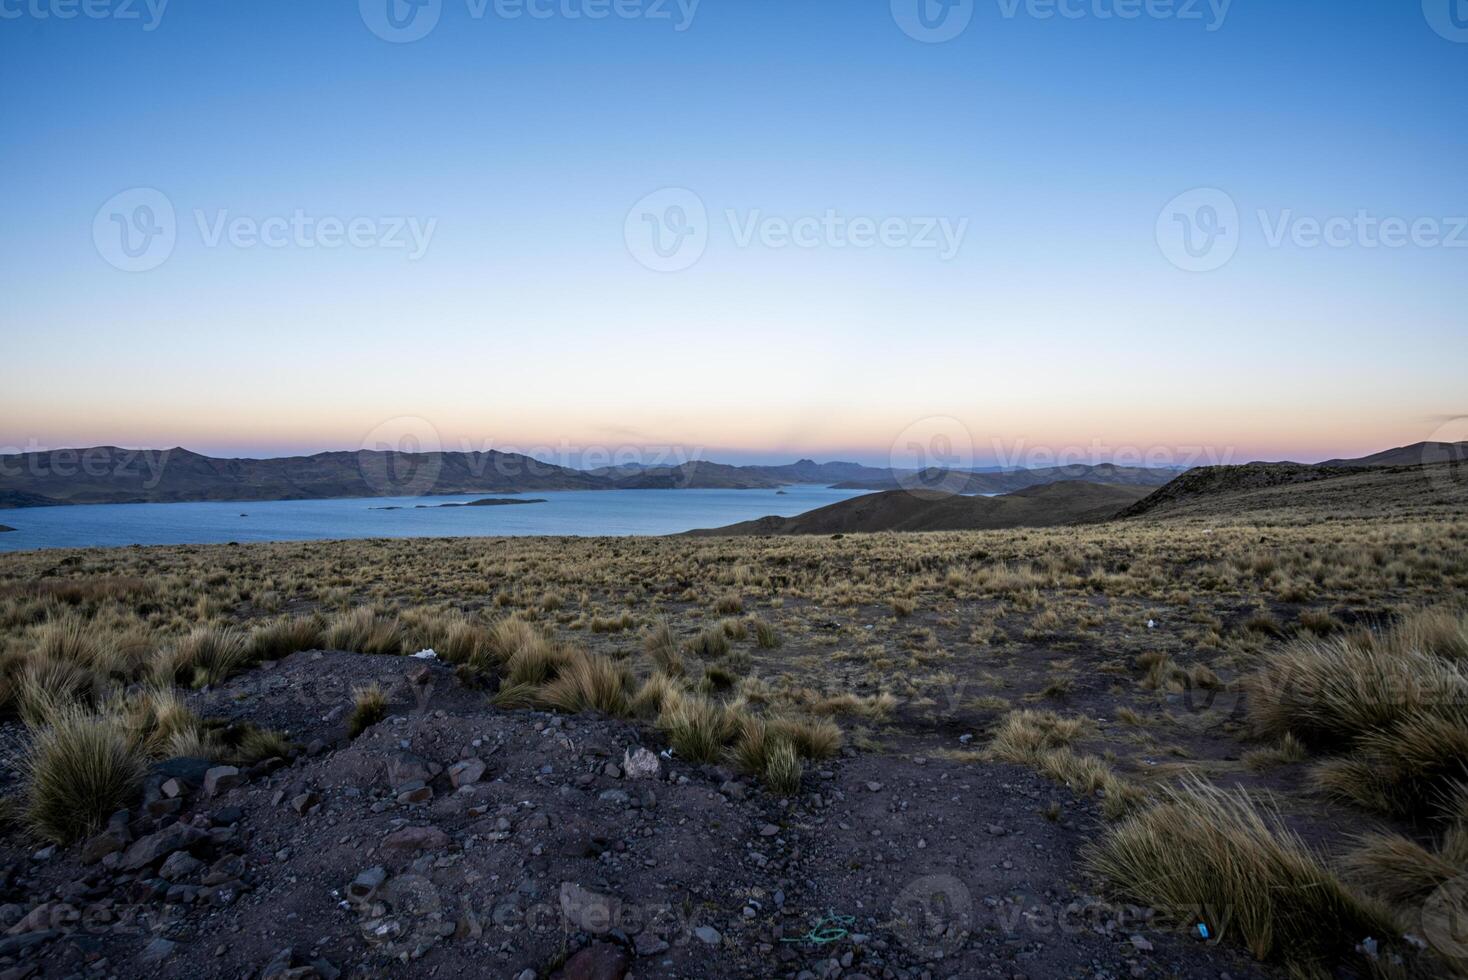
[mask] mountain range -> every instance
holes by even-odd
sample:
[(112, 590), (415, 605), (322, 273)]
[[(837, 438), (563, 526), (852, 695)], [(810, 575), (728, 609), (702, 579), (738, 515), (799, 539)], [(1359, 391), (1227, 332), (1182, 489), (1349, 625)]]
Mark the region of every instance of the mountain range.
[[(369, 450), (267, 459), (212, 458), (180, 448), (162, 451), (140, 451), (107, 446), (0, 456), (0, 509), (73, 504), (204, 501), (242, 501), (624, 489), (772, 489), (794, 484), (819, 484), (858, 488), (926, 486), (925, 479), (939, 480), (946, 487), (954, 475), (889, 470), (851, 462), (818, 462), (808, 459), (778, 466), (738, 466), (697, 460), (673, 466), (628, 465), (582, 470), (543, 462), (525, 455), (495, 451), (477, 452), (406, 453)], [(1176, 474), (1171, 470), (1118, 471), (1114, 466), (961, 474), (957, 482), (971, 481), (974, 493), (999, 493), (1063, 479), (1159, 486)]]

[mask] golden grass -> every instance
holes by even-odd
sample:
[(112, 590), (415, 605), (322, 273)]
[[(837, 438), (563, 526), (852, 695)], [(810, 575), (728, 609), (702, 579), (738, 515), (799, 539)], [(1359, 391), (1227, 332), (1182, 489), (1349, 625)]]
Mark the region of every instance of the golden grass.
[(1284, 826), (1276, 811), (1239, 791), (1228, 791), (1191, 779), (1179, 786), (1163, 789), (1157, 804), (1111, 827), (1086, 858), (1091, 869), (1112, 881), (1128, 898), (1164, 910), (1199, 910), (1215, 935), (1237, 937), (1257, 959), (1283, 961), (1302, 969), (1314, 969), (1349, 954), (1356, 943), (1369, 936), (1384, 942), (1399, 934), (1400, 924), (1387, 907), (1354, 891), (1329, 869), (1320, 856)]
[(382, 720), (386, 715), (388, 701), (386, 693), (379, 684), (373, 683), (368, 685), (356, 687), (353, 692), (354, 706), (348, 721), (348, 734), (354, 739), (368, 728)]
[(90, 712), (76, 706), (58, 711), (36, 734), (23, 763), (27, 784), (26, 822), (31, 831), (42, 838), (65, 844), (95, 832), (110, 814), (127, 806), (137, 794), (145, 771), (145, 758), (123, 720), (114, 714)]

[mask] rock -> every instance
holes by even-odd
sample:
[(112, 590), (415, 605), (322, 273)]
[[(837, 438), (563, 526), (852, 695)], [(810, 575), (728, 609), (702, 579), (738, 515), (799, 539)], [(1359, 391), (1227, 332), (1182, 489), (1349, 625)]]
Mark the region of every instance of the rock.
[(622, 774), (629, 779), (656, 779), (662, 771), (662, 766), (655, 753), (651, 753), (643, 747), (629, 753), (622, 753)]
[(1141, 952), (1151, 952), (1154, 948), (1153, 944), (1142, 935), (1138, 934), (1130, 937), (1129, 941), (1135, 949)]
[(669, 944), (650, 930), (645, 930), (636, 936), (634, 943), (634, 950), (638, 956), (646, 957), (661, 954), (669, 948)]
[(387, 761), (387, 781), (389, 786), (396, 787), (415, 782), (427, 783), (434, 775), (424, 760), (409, 752), (399, 752)]
[(1004, 836), (1006, 833), (1006, 829), (1000, 825), (994, 824), (988, 824), (985, 831), (991, 836)]
[(723, 783), (719, 788), (720, 793), (732, 800), (741, 801), (746, 800), (748, 793), (748, 789), (743, 783), (731, 780)]
[(214, 826), (226, 826), (237, 823), (243, 818), (243, 810), (238, 806), (225, 806), (214, 812), (209, 819)]
[(287, 947), (277, 952), (261, 971), (259, 980), (283, 980), (291, 971), (291, 967), (295, 957), (294, 948)]
[(716, 946), (720, 944), (722, 940), (722, 936), (719, 931), (710, 926), (705, 925), (697, 927), (692, 931), (695, 938), (704, 943), (711, 946)]
[(241, 784), (242, 778), (239, 769), (233, 766), (218, 766), (208, 770), (205, 775), (203, 784), (205, 793), (209, 796), (217, 796)]
[(173, 853), (164, 862), (159, 871), (160, 876), (166, 880), (173, 882), (191, 876), (204, 867), (204, 863), (193, 857), (186, 851), (179, 850)]
[(207, 835), (187, 824), (175, 823), (154, 834), (138, 839), (127, 849), (118, 865), (123, 870), (133, 871), (149, 866), (178, 851), (188, 849)]
[(483, 778), (487, 770), (485, 763), (477, 758), (469, 758), (458, 762), (448, 768), (448, 772), (451, 783), (456, 789), (460, 787), (475, 784)]
[(15, 924), (7, 930), (7, 934), (13, 936), (50, 929), (52, 923), (52, 913), (56, 903), (44, 902), (35, 907)]
[(759, 833), (761, 837), (773, 837), (779, 834), (779, 827), (773, 824), (766, 824), (761, 827)]
[(430, 801), (433, 797), (433, 790), (421, 781), (415, 781), (396, 788), (397, 802), (404, 804), (421, 803)]
[(177, 947), (176, 943), (161, 937), (157, 937), (148, 943), (140, 955), (140, 959), (146, 964), (157, 964), (168, 958)]
[(64, 934), (61, 930), (39, 930), (0, 939), (0, 957), (8, 957), (15, 956), (41, 945)]
[(866, 783), (866, 788), (873, 793), (882, 791), (883, 787), (882, 783), (874, 781), (870, 781)]
[(385, 882), (387, 878), (387, 871), (381, 866), (375, 866), (359, 873), (347, 887), (346, 891), (349, 899), (359, 902), (368, 901)]
[(422, 686), (427, 684), (431, 679), (432, 671), (430, 666), (426, 663), (416, 664), (407, 671), (406, 676), (409, 682), (417, 686)]
[(163, 795), (169, 798), (176, 798), (184, 796), (188, 792), (189, 784), (184, 780), (177, 777), (173, 777), (163, 782), (160, 788)]
[(95, 864), (110, 854), (124, 850), (131, 841), (131, 836), (125, 828), (109, 829), (87, 840), (82, 846), (79, 852), (79, 858), (83, 864)]
[(620, 947), (607, 943), (594, 943), (572, 956), (554, 976), (559, 980), (621, 980), (626, 974), (630, 964), (628, 956)]
[(622, 915), (622, 902), (617, 898), (590, 890), (571, 882), (563, 882), (560, 887), (559, 900), (562, 912), (567, 920), (583, 931), (593, 935), (604, 935), (619, 927)]
[(436, 827), (426, 826), (424, 827), (406, 827), (385, 836), (379, 846), (379, 851), (385, 857), (392, 859), (403, 859), (425, 850), (438, 850), (449, 846), (449, 837)]
[(296, 795), (291, 802), (291, 808), (299, 815), (303, 816), (320, 804), (321, 800), (320, 795), (312, 791)]

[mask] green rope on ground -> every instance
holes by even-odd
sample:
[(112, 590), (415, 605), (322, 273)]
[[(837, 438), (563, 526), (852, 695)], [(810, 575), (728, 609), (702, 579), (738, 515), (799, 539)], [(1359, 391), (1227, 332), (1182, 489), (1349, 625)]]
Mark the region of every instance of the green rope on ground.
[(790, 943), (809, 943), (817, 945), (823, 945), (841, 941), (847, 937), (857, 921), (854, 916), (828, 913), (805, 936), (781, 938), (781, 942)]

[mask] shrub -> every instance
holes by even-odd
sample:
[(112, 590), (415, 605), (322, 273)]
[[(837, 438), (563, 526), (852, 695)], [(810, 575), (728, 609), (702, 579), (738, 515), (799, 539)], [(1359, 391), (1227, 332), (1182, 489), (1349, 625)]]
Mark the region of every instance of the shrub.
[(1258, 960), (1279, 960), (1308, 968), (1347, 953), (1366, 935), (1383, 939), (1398, 934), (1398, 924), (1386, 907), (1351, 890), (1269, 809), (1262, 808), (1241, 791), (1225, 791), (1196, 780), (1162, 790), (1159, 803), (1110, 828), (1086, 859), (1092, 869), (1115, 883), (1128, 897), (1156, 908), (1197, 909), (1211, 918), (1208, 924), (1220, 937), (1234, 931)]
[(657, 669), (670, 677), (679, 677), (683, 675), (686, 668), (681, 654), (678, 649), (670, 628), (666, 621), (660, 621), (643, 637), (644, 649), (654, 663)]
[(405, 652), (406, 639), (400, 619), (395, 615), (388, 615), (370, 607), (361, 606), (337, 614), (329, 622), (322, 636), (323, 644), (331, 649), (375, 655), (400, 655)]
[(348, 721), (348, 730), (350, 737), (355, 738), (368, 728), (385, 718), (388, 704), (387, 696), (379, 684), (375, 683), (354, 688), (354, 709)]
[(657, 720), (657, 726), (665, 733), (676, 752), (689, 761), (701, 763), (713, 763), (719, 761), (726, 745), (736, 736), (741, 720), (739, 711), (698, 696), (683, 695), (667, 700)]
[(729, 652), (730, 644), (729, 638), (721, 626), (717, 625), (703, 629), (693, 640), (689, 641), (689, 649), (693, 654), (708, 659), (716, 659), (725, 655)]
[(63, 844), (92, 834), (114, 812), (128, 805), (137, 794), (146, 769), (144, 758), (123, 721), (115, 714), (94, 713), (73, 705), (56, 713), (48, 725), (38, 731), (22, 766), (28, 781), (27, 821), (33, 832), (46, 839)]
[(182, 684), (196, 688), (220, 683), (249, 663), (249, 653), (246, 635), (236, 629), (200, 625), (162, 652), (155, 662), (155, 679), (164, 684)]
[(297, 652), (319, 648), (322, 644), (322, 636), (325, 626), (323, 618), (315, 614), (303, 617), (285, 616), (252, 630), (248, 639), (249, 661), (255, 662), (280, 660)]
[(604, 657), (577, 652), (560, 669), (555, 678), (540, 691), (539, 699), (542, 704), (568, 713), (596, 710), (610, 716), (618, 717), (627, 715), (630, 710), (627, 692), (630, 681), (625, 669)]

